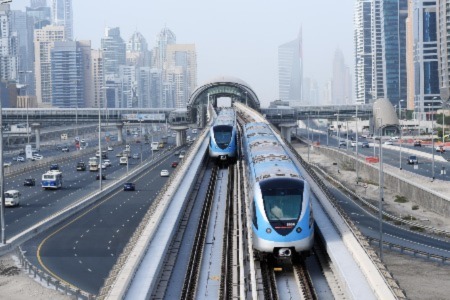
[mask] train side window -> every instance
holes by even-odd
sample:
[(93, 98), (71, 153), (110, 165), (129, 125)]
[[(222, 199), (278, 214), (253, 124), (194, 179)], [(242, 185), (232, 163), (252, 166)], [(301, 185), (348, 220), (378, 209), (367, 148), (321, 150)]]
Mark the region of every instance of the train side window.
[(258, 228), (257, 219), (256, 210), (255, 201), (252, 201), (252, 217), (253, 223), (256, 228), (257, 230)]

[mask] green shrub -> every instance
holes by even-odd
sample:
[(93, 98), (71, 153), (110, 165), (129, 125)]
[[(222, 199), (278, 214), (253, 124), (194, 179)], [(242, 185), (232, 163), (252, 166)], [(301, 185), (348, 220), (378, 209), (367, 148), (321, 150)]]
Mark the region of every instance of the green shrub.
[(419, 209), (419, 205), (413, 205), (412, 208), (412, 210), (418, 210)]
[(395, 198), (394, 202), (401, 203), (405, 203), (409, 201), (406, 198), (406, 197), (398, 195), (396, 195)]

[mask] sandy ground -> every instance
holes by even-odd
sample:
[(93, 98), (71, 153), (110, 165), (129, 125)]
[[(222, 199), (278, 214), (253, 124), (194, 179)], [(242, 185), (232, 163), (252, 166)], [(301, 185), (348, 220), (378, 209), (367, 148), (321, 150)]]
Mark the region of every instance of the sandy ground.
[[(384, 261), (388, 268), (399, 283), (400, 287), (405, 290), (408, 299), (450, 299), (450, 266), (390, 251), (384, 251)], [(42, 300), (53, 299), (58, 300), (75, 299), (49, 288), (43, 283), (36, 281), (22, 270), (17, 259), (12, 254), (0, 258), (0, 300)], [(421, 209), (412, 211), (413, 202), (399, 203), (394, 202), (395, 194), (391, 191), (385, 189), (385, 209), (392, 214), (399, 216), (411, 215), (424, 224), (450, 231), (450, 221), (436, 214)], [(336, 178), (340, 178), (345, 185), (357, 191), (366, 198), (376, 200), (378, 196), (378, 187), (369, 185), (366, 191), (361, 185), (356, 186), (354, 172), (341, 169), (338, 175), (337, 167), (333, 165), (333, 160), (315, 152), (310, 152), (310, 161), (318, 164)], [(306, 147), (300, 147), (297, 143), (296, 148), (302, 156), (306, 157)]]

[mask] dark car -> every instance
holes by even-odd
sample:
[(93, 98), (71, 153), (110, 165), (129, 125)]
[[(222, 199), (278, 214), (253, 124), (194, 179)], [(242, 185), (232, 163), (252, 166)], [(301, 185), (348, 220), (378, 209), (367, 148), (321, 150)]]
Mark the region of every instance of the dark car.
[[(106, 175), (102, 173), (102, 180), (106, 180)], [(97, 174), (96, 176), (96, 180), (99, 180), (100, 178), (100, 174)]]
[(362, 144), (362, 148), (369, 148), (369, 143), (367, 142), (363, 142)]
[(176, 168), (178, 165), (179, 164), (178, 161), (173, 161), (175, 162), (172, 162), (171, 166), (172, 168)]
[(59, 165), (57, 164), (51, 164), (50, 169), (51, 170), (59, 170)]
[(174, 154), (174, 156), (179, 156), (180, 155), (180, 151), (176, 151)]
[(24, 186), (35, 186), (35, 179), (33, 178), (26, 178), (24, 181)]
[(130, 182), (128, 182), (124, 184), (124, 191), (135, 191), (135, 184)]
[(409, 156), (407, 159), (407, 163), (410, 164), (418, 164), (418, 161), (417, 156), (411, 155), (413, 156)]
[(19, 153), (19, 155), (25, 155), (25, 151), (24, 150), (20, 150)]
[(419, 140), (415, 141), (414, 142), (414, 146), (417, 147), (421, 147), (421, 141), (417, 141)]
[(78, 162), (76, 168), (77, 171), (85, 171), (86, 169), (86, 164), (83, 162)]

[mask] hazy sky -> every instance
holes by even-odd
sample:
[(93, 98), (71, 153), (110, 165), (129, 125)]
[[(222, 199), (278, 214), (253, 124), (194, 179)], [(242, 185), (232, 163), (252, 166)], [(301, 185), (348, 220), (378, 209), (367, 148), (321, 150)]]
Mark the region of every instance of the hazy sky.
[[(79, 40), (86, 39), (92, 41), (93, 48), (99, 48), (100, 40), (104, 33), (105, 26), (120, 27), (122, 37), (126, 42), (135, 30), (141, 31), (151, 48), (155, 46), (156, 36), (165, 25), (176, 34), (177, 43), (195, 43), (198, 57), (198, 84), (220, 75), (226, 75), (238, 77), (245, 81), (254, 89), (264, 106), (278, 97), (278, 46), (296, 38), (300, 28), (303, 28), (304, 77), (314, 77), (321, 85), (331, 78), (333, 54), (338, 46), (343, 51), (346, 61), (353, 72), (353, 9), (355, 0), (230, 0), (226, 1), (204, 0), (73, 0), (74, 14), (74, 37)], [(13, 0), (10, 8), (23, 10), (29, 4), (29, 0)]]

